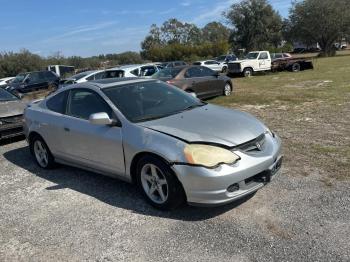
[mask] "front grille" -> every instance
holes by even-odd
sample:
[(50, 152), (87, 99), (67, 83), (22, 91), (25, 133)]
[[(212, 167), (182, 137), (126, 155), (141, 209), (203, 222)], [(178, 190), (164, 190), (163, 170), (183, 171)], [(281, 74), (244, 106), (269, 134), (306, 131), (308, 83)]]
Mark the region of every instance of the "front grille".
[(264, 149), (265, 139), (265, 133), (263, 133), (256, 138), (252, 140), (242, 144), (234, 148), (236, 150), (240, 150), (246, 152), (254, 152), (254, 151), (258, 152), (263, 150)]
[(0, 122), (2, 122), (2, 125), (7, 125), (22, 123), (23, 119), (23, 115), (14, 115), (16, 116), (4, 117), (5, 118), (0, 118)]
[(241, 69), (241, 64), (239, 63), (229, 63), (228, 66), (229, 70), (232, 71), (240, 71)]

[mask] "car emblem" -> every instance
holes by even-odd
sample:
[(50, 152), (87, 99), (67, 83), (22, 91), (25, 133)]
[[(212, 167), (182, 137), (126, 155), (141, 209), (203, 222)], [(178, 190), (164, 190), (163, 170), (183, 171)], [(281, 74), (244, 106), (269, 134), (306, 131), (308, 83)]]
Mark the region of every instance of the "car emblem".
[(262, 150), (261, 145), (258, 141), (256, 144), (257, 149), (260, 151)]

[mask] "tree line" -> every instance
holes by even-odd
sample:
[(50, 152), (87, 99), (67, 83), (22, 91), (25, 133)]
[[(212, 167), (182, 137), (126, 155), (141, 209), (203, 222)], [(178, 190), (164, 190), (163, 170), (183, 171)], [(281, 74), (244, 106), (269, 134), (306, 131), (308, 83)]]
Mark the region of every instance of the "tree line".
[(242, 51), (260, 50), (279, 51), (290, 51), (292, 42), (299, 42), (309, 45), (318, 43), (322, 50), (322, 55), (330, 56), (335, 54), (333, 43), (345, 38), (350, 40), (350, 7), (349, 0), (312, 0), (294, 1), (289, 11), (289, 16), (283, 19), (267, 0), (245, 0), (233, 4), (221, 15), (226, 24), (218, 22), (211, 22), (201, 28), (192, 23), (182, 22), (175, 18), (171, 18), (159, 26), (155, 24), (151, 25), (149, 32), (141, 44), (141, 52), (126, 52), (119, 54), (107, 54), (84, 58), (77, 56), (65, 57), (59, 53), (54, 54), (48, 57), (43, 57), (31, 53), (27, 50), (22, 50), (18, 53), (10, 52), (0, 54), (0, 77), (15, 75), (19, 72), (41, 70), (51, 64), (60, 64), (71, 65), (77, 68), (95, 68), (112, 65), (141, 63), (145, 61), (163, 61), (178, 60), (193, 61), (198, 59), (215, 57), (230, 52), (238, 53)]

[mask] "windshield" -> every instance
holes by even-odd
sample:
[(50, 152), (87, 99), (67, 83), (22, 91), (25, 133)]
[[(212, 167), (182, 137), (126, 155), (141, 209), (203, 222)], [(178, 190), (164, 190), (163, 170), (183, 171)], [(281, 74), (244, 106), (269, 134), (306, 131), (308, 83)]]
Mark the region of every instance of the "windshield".
[(136, 83), (123, 86), (117, 86), (103, 89), (103, 91), (122, 113), (126, 118), (132, 122), (139, 122), (148, 121), (161, 118), (182, 112), (197, 107), (205, 105), (205, 103), (177, 88), (160, 81), (154, 81), (150, 82)]
[(183, 68), (166, 68), (161, 70), (152, 76), (152, 78), (158, 79), (159, 78), (166, 77), (170, 78), (175, 78), (180, 72)]
[(247, 54), (245, 58), (246, 59), (257, 59), (257, 58), (259, 54), (259, 52), (251, 52)]
[(18, 74), (12, 82), (13, 83), (22, 83), (26, 77), (28, 75), (26, 74)]
[(4, 102), (5, 101), (14, 101), (19, 100), (19, 98), (7, 91), (1, 88), (0, 89), (0, 101)]

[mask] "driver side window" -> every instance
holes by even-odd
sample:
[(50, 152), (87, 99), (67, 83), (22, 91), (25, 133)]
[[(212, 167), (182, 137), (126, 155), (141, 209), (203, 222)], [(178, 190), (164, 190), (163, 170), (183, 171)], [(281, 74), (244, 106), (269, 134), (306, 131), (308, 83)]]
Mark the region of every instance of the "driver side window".
[(110, 118), (113, 118), (113, 114), (112, 110), (108, 104), (96, 93), (90, 90), (84, 89), (75, 89), (70, 91), (68, 102), (67, 115), (68, 115), (82, 119), (88, 120), (91, 114), (104, 112), (108, 114)]
[(259, 59), (260, 60), (268, 59), (268, 56), (266, 52), (264, 52), (260, 54)]

